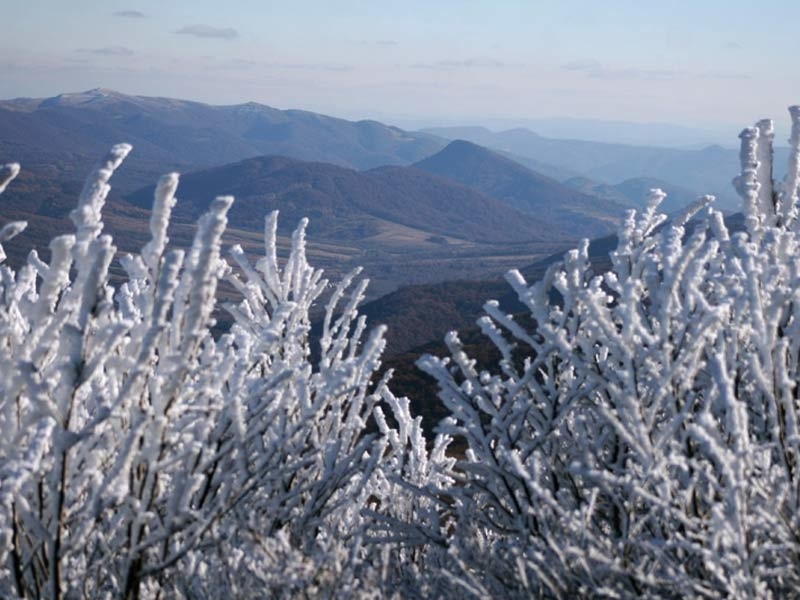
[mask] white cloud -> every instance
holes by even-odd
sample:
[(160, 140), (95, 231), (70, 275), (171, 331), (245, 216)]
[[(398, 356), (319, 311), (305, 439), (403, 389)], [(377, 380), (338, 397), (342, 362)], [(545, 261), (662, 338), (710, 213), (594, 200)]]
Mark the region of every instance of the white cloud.
[(176, 34), (189, 35), (201, 38), (210, 38), (230, 40), (239, 37), (238, 30), (231, 28), (221, 28), (208, 25), (198, 24), (183, 27), (175, 32)]

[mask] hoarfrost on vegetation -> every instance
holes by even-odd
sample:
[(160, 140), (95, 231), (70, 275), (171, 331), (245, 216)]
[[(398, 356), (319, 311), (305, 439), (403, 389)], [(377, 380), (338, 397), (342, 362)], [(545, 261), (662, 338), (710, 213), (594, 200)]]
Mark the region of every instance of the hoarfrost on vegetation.
[[(328, 284), (305, 258), (304, 221), (294, 233), (290, 256), (281, 268), (276, 253), (276, 214), (265, 222), (265, 255), (253, 265), (238, 246), (223, 261), (220, 242), (232, 198), (218, 198), (201, 220), (189, 253), (170, 248), (166, 232), (179, 178), (169, 174), (157, 184), (148, 243), (140, 254), (121, 258), (127, 282), (112, 286), (107, 271), (117, 249), (102, 231), (102, 211), (110, 176), (131, 148), (117, 145), (90, 179), (72, 216), (77, 234), (53, 239), (49, 265), (32, 252), (18, 273), (0, 264), (0, 591), (3, 596), (208, 597), (382, 596), (569, 597), (781, 597), (795, 595), (800, 583), (800, 429), (797, 383), (800, 360), (800, 228), (797, 208), (800, 173), (800, 108), (793, 106), (788, 175), (782, 183), (772, 182), (772, 123), (764, 120), (742, 133), (741, 175), (733, 182), (744, 201), (744, 232), (731, 230), (706, 196), (670, 223), (657, 209), (665, 194), (652, 190), (645, 210), (625, 216), (608, 271), (595, 272), (586, 241), (530, 286), (516, 270), (507, 276), (530, 315), (507, 315), (491, 300), (478, 324), (501, 358), (491, 367), (469, 357), (455, 332), (446, 337), (450, 358), (421, 357), (419, 365), (438, 380), (440, 398), (451, 413), (430, 448), (406, 398), (396, 398), (378, 376), (384, 329), (368, 330), (356, 311), (366, 285), (356, 271), (332, 288), (315, 351), (311, 352), (309, 311)], [(210, 333), (219, 280), (233, 284), (241, 300), (224, 305), (236, 323), (216, 340)], [(10, 241), (25, 225), (13, 222), (0, 230), (0, 244)], [(456, 465), (447, 448), (456, 435), (467, 445)], [(10, 164), (0, 172), (2, 190), (20, 169)]]
[(745, 231), (733, 233), (705, 197), (682, 217), (669, 222), (656, 209), (664, 194), (654, 189), (646, 208), (625, 218), (608, 272), (594, 273), (586, 242), (550, 269), (542, 281), (529, 286), (517, 271), (507, 275), (535, 326), (527, 327), (489, 301), (481, 326), (502, 357), (496, 368), (482, 370), (466, 355), (456, 334), (447, 337), (451, 358), (423, 357), (418, 364), (439, 381), (440, 397), (452, 414), (441, 431), (467, 439), (468, 447), (457, 486), (448, 490), (454, 498), (456, 528), (449, 542), (452, 581), (477, 596), (740, 597), (788, 597), (800, 589), (800, 431), (798, 389), (800, 350), (800, 225), (797, 211), (800, 144), (800, 107), (793, 107), (789, 171), (783, 184), (772, 182), (773, 124), (766, 120), (742, 132), (741, 175), (733, 181), (744, 202)]
[[(399, 489), (396, 479), (427, 480), (431, 461), (448, 461), (442, 454), (430, 457), (406, 401), (393, 398), (384, 380), (374, 381), (384, 343), (381, 327), (367, 334), (364, 319), (356, 313), (366, 285), (352, 274), (337, 286), (327, 306), (319, 359), (312, 362), (309, 311), (329, 283), (305, 261), (303, 222), (294, 234), (289, 260), (280, 268), (276, 253), (276, 213), (267, 218), (264, 256), (253, 267), (238, 246), (230, 251), (238, 272), (221, 258), (221, 239), (232, 197), (218, 197), (201, 219), (190, 251), (170, 249), (166, 234), (179, 176), (167, 174), (157, 185), (150, 227), (151, 238), (140, 254), (120, 258), (128, 278), (122, 285), (111, 284), (108, 270), (117, 248), (103, 232), (102, 212), (111, 176), (130, 150), (128, 145), (115, 146), (89, 179), (71, 216), (77, 232), (53, 239), (49, 265), (32, 252), (19, 272), (0, 267), (0, 596), (75, 597), (181, 595), (191, 597), (239, 597), (257, 593), (342, 595), (371, 582), (377, 594), (391, 553), (372, 551), (368, 533), (379, 521), (362, 516), (367, 510), (388, 519), (395, 510), (410, 520), (429, 503)], [(223, 278), (241, 292), (241, 301), (226, 305), (236, 322), (219, 340), (211, 336), (217, 284)], [(0, 240), (5, 243), (25, 226), (15, 222), (1, 229)], [(14, 164), (4, 168), (0, 185), (4, 188), (20, 169)], [(389, 405), (396, 427), (388, 426), (378, 403)], [(373, 412), (380, 418), (380, 432), (367, 428)]]

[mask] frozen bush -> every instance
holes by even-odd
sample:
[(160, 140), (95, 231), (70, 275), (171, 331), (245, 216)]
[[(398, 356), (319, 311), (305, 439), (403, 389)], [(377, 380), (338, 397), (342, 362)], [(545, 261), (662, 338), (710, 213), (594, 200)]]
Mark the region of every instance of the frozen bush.
[[(108, 271), (117, 250), (103, 230), (102, 213), (111, 175), (131, 149), (118, 144), (90, 178), (71, 217), (77, 232), (53, 239), (49, 265), (33, 252), (18, 273), (0, 264), (0, 593), (4, 597), (155, 597), (160, 594), (189, 597), (226, 597), (379, 594), (390, 571), (382, 563), (384, 550), (366, 541), (373, 521), (365, 517), (369, 502), (387, 509), (395, 496), (405, 515), (414, 518), (415, 495), (403, 504), (396, 481), (426, 468), (428, 454), (406, 407), (375, 378), (384, 344), (382, 327), (367, 334), (365, 320), (357, 312), (367, 283), (354, 273), (334, 287), (327, 304), (318, 353), (311, 352), (309, 312), (329, 285), (306, 261), (303, 222), (293, 235), (290, 257), (281, 268), (276, 253), (276, 213), (266, 220), (264, 256), (253, 267), (238, 246), (230, 251), (235, 269), (219, 256), (231, 197), (218, 197), (200, 220), (189, 252), (170, 248), (166, 234), (179, 176), (167, 174), (157, 185), (150, 227), (151, 238), (139, 254), (120, 258), (127, 278), (122, 285), (111, 284)], [(236, 323), (216, 340), (211, 333), (218, 281), (225, 278), (241, 293), (241, 299), (226, 306)], [(377, 404), (389, 398), (396, 428), (388, 426)], [(13, 222), (0, 231), (3, 244), (26, 226)], [(18, 165), (3, 170), (0, 190), (18, 173)], [(367, 424), (374, 412), (381, 417), (380, 430)]]
[(625, 219), (609, 272), (593, 273), (586, 243), (572, 251), (539, 282), (529, 286), (517, 271), (507, 276), (536, 326), (524, 327), (490, 300), (480, 326), (503, 357), (495, 368), (482, 370), (466, 355), (455, 332), (447, 337), (450, 358), (423, 357), (419, 366), (439, 380), (440, 397), (452, 413), (441, 431), (467, 439), (468, 451), (459, 464), (459, 483), (451, 488), (457, 525), (447, 547), (454, 564), (445, 577), (477, 597), (580, 596), (635, 597), (782, 597), (795, 595), (800, 587), (800, 432), (798, 390), (800, 347), (800, 225), (797, 212), (800, 144), (800, 107), (793, 107), (789, 171), (783, 184), (772, 181), (772, 123), (764, 120), (742, 133), (742, 173), (734, 182), (744, 201), (745, 232), (732, 233), (707, 197), (671, 223), (657, 211), (664, 194), (653, 190), (646, 209)]

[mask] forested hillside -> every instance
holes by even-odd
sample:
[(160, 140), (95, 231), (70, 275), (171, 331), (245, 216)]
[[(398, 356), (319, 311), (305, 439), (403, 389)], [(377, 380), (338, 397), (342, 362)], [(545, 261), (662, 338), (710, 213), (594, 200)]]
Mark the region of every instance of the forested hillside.
[(593, 237), (613, 230), (627, 206), (610, 199), (588, 195), (565, 186), (554, 180), (539, 174), (509, 159), (469, 142), (455, 141), (438, 153), (414, 164), (416, 168), (445, 177), (503, 201), (515, 209), (540, 221), (542, 225), (560, 233), (563, 237)]
[(363, 169), (388, 164), (409, 164), (440, 149), (445, 143), (429, 135), (409, 133), (374, 121), (353, 122), (300, 110), (281, 110), (255, 103), (226, 106), (217, 106), (184, 100), (126, 95), (109, 89), (95, 89), (80, 93), (69, 93), (47, 98), (0, 101), (0, 153), (30, 160), (29, 168), (38, 163), (43, 148), (63, 161), (72, 160), (79, 167), (94, 161), (97, 154), (121, 139), (129, 140), (136, 150), (130, 159), (130, 174), (120, 174), (118, 185), (125, 190), (152, 183), (159, 169), (212, 166), (260, 155), (278, 155)]

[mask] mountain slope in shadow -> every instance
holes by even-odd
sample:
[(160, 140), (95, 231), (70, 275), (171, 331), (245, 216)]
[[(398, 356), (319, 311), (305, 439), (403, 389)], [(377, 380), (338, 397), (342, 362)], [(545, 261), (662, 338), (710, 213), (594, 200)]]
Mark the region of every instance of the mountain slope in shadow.
[(0, 156), (32, 166), (42, 151), (52, 154), (61, 162), (70, 162), (76, 172), (83, 173), (115, 143), (126, 142), (133, 145), (134, 151), (126, 161), (126, 168), (117, 175), (117, 188), (132, 191), (166, 171), (217, 165), (266, 154), (278, 154), (306, 160), (322, 161), (358, 169), (365, 169), (388, 164), (405, 165), (438, 151), (446, 143), (428, 134), (412, 133), (374, 121), (350, 121), (301, 110), (281, 110), (255, 103), (221, 106), (175, 99), (126, 95), (112, 90), (99, 88), (90, 91), (39, 99), (0, 100)]
[[(310, 218), (309, 235), (322, 240), (363, 241), (386, 234), (393, 228), (405, 228), (415, 231), (424, 239), (433, 236), (435, 241), (445, 245), (455, 240), (499, 244), (558, 240), (543, 222), (513, 209), (502, 202), (469, 188), (417, 169), (400, 167), (383, 167), (363, 172), (325, 163), (307, 162), (285, 157), (266, 156), (185, 174), (181, 178), (179, 196), (184, 200), (175, 207), (175, 217), (184, 221), (193, 221), (205, 211), (212, 198), (218, 195), (234, 195), (236, 200), (229, 214), (229, 221), (236, 227), (261, 227), (265, 215), (276, 209), (281, 210), (281, 225), (292, 229), (301, 218)], [(151, 201), (154, 186), (148, 186), (127, 197), (133, 204), (146, 207)]]
[(612, 231), (624, 214), (626, 206), (611, 199), (591, 196), (543, 175), (486, 148), (463, 140), (452, 142), (438, 153), (414, 164), (415, 168), (443, 176), (500, 200), (519, 211), (546, 222), (568, 238), (592, 237)]

